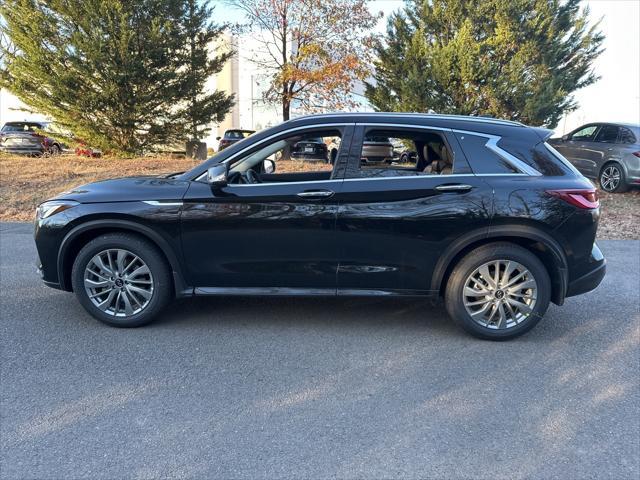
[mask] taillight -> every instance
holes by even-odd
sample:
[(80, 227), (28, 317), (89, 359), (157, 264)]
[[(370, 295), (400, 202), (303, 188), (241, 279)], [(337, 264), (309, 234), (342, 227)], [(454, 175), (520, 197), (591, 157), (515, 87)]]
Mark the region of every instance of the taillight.
[(631, 153), (635, 156), (640, 158), (640, 151), (638, 151), (636, 152)]
[(547, 193), (568, 203), (576, 207), (583, 209), (597, 209), (600, 205), (597, 191), (594, 189), (564, 189), (562, 190), (548, 190)]

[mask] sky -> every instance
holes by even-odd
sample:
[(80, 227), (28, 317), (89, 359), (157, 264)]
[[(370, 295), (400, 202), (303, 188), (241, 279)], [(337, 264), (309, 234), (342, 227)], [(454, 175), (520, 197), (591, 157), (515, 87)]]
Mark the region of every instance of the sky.
[[(556, 129), (557, 133), (564, 134), (585, 123), (599, 121), (612, 121), (640, 123), (640, 0), (587, 0), (582, 3), (589, 8), (592, 21), (601, 20), (600, 29), (605, 33), (604, 51), (594, 64), (594, 70), (601, 77), (598, 82), (574, 93), (579, 105), (579, 109), (571, 113), (561, 120)], [(384, 17), (378, 24), (378, 31), (383, 34), (386, 24), (386, 20), (391, 13), (404, 5), (403, 0), (370, 0), (370, 7), (373, 12), (383, 11)], [(221, 0), (213, 0), (212, 4), (216, 5), (216, 17), (222, 21), (241, 22), (243, 17)]]
[[(601, 77), (598, 82), (574, 93), (579, 105), (578, 110), (571, 113), (561, 120), (556, 129), (556, 133), (564, 134), (587, 122), (608, 121), (630, 122), (640, 124), (640, 0), (586, 0), (582, 3), (589, 8), (593, 22), (601, 19), (600, 29), (605, 33), (604, 51), (594, 64), (594, 71)], [(384, 32), (388, 15), (403, 6), (403, 0), (370, 0), (370, 7), (374, 12), (382, 11), (384, 16), (379, 23), (377, 29), (380, 33)], [(231, 7), (223, 0), (212, 0), (211, 3), (216, 6), (215, 15), (217, 21), (237, 23), (242, 21), (242, 15)], [(15, 100), (4, 90), (0, 94), (0, 123), (12, 117), (11, 109)]]

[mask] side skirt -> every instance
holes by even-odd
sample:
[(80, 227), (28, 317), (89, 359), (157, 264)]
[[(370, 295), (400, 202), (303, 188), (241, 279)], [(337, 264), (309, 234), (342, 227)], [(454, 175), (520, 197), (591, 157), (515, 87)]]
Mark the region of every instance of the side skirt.
[(196, 287), (193, 291), (193, 295), (198, 296), (304, 296), (308, 297), (323, 296), (344, 296), (357, 297), (380, 296), (394, 296), (429, 297), (438, 295), (439, 291), (423, 290), (389, 289), (345, 289), (339, 290), (326, 288), (326, 289), (293, 288), (281, 287)]

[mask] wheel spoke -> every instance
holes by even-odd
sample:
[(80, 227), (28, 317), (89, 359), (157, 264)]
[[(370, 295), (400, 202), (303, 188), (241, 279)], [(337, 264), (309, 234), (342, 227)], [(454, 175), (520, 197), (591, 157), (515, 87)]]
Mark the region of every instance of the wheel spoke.
[(144, 263), (143, 265), (139, 267), (130, 274), (127, 276), (130, 278), (134, 278), (141, 275), (145, 275), (150, 273), (149, 269)]
[(464, 295), (467, 296), (477, 297), (490, 295), (489, 291), (483, 288), (483, 289), (476, 290), (475, 288), (465, 287), (464, 290)]
[(128, 287), (130, 291), (138, 294), (148, 300), (151, 298), (152, 294), (150, 291), (131, 285), (128, 286)]
[(105, 287), (109, 285), (109, 281), (107, 280), (99, 281), (95, 281), (88, 278), (84, 280), (85, 286), (88, 286), (92, 288), (96, 288)]
[(486, 283), (489, 287), (494, 288), (496, 287), (496, 283), (493, 280), (490, 274), (488, 267), (488, 265), (483, 265), (479, 270), (479, 272), (482, 278)]
[(121, 274), (123, 273), (125, 265), (124, 266), (124, 261), (127, 254), (126, 252), (122, 250), (118, 250), (117, 253), (116, 260), (117, 272)]
[(114, 273), (112, 269), (105, 265), (100, 255), (96, 255), (92, 261), (102, 272), (106, 272), (109, 275), (113, 275), (113, 272)]
[(116, 290), (111, 290), (107, 298), (101, 302), (100, 301), (97, 305), (101, 310), (106, 311), (109, 306), (110, 306), (115, 295), (116, 294)]
[(122, 293), (122, 297), (125, 307), (125, 315), (129, 315), (133, 314), (134, 310), (131, 304), (131, 302), (129, 298), (129, 294), (128, 289), (125, 289)]
[(498, 304), (499, 319), (497, 327), (498, 329), (505, 328), (506, 326), (506, 314), (504, 310), (504, 305), (502, 302)]

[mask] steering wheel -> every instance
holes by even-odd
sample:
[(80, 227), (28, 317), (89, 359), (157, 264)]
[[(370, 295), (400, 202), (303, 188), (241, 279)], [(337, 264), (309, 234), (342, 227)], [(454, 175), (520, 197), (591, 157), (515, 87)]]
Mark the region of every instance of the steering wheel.
[(245, 172), (243, 176), (246, 184), (253, 184), (262, 183), (262, 182), (259, 176), (254, 170), (250, 169)]

